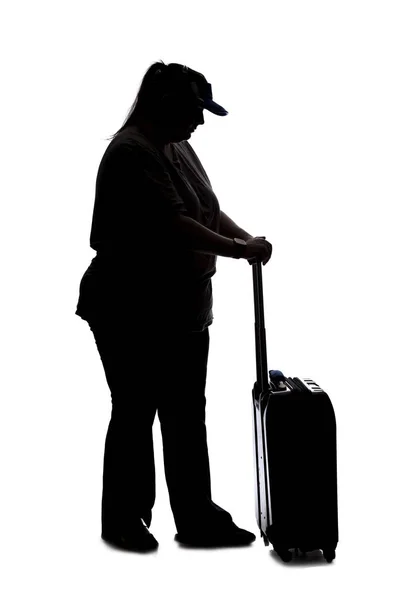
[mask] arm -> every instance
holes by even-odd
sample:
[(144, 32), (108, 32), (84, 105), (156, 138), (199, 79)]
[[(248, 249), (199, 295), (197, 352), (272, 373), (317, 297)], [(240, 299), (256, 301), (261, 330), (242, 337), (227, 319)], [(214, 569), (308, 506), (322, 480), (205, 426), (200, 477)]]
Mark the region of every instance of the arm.
[(215, 232), (191, 218), (181, 214), (178, 214), (170, 221), (175, 235), (180, 239), (180, 243), (187, 249), (200, 252), (207, 254), (218, 255), (228, 257), (234, 257), (234, 244), (233, 239), (226, 237)]
[(221, 211), (220, 231), (220, 235), (228, 238), (232, 238), (237, 237), (245, 240), (246, 241), (252, 237), (249, 233), (242, 229), (232, 220), (223, 212)]

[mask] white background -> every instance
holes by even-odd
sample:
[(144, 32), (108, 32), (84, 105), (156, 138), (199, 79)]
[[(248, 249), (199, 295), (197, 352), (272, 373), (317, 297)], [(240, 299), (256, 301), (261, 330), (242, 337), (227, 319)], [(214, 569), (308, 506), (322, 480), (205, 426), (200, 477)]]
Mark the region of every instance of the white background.
[[(367, 0), (167, 3), (105, 2), (37, 2), (6, 3), (1, 20), (2, 79), (1, 144), (2, 156), (0, 242), (2, 272), (1, 317), (1, 507), (0, 512), (1, 584), (3, 598), (155, 598), (162, 594), (180, 598), (277, 598), (398, 597), (398, 422), (399, 294), (398, 290), (399, 116), (399, 3)], [(134, 99), (145, 70), (158, 59), (185, 64), (203, 73), (213, 86), (214, 99), (230, 112), (223, 119), (205, 111), (205, 123), (190, 140), (209, 176), (223, 210), (252, 236), (265, 235), (273, 245), (272, 259), (263, 269), (265, 312), (269, 368), (282, 370), (286, 376), (312, 377), (329, 395), (336, 413), (338, 441), (339, 539), (336, 560), (330, 565), (317, 558), (285, 565), (262, 542), (255, 523), (251, 405), (251, 390), (255, 381), (254, 314), (251, 267), (246, 262), (219, 257), (214, 286), (214, 322), (212, 326), (207, 389), (207, 416), (213, 499), (231, 513), (236, 523), (258, 534), (256, 542), (247, 548), (218, 550), (182, 549), (174, 540), (175, 529), (163, 471), (161, 434), (157, 417), (154, 427), (158, 493), (150, 529), (161, 544), (156, 554), (140, 555), (111, 549), (100, 539), (100, 510), (104, 441), (110, 414), (110, 394), (89, 325), (75, 315), (80, 278), (94, 255), (89, 242), (97, 168), (108, 143), (106, 139), (120, 127)], [(316, 452), (305, 442), (292, 452)]]

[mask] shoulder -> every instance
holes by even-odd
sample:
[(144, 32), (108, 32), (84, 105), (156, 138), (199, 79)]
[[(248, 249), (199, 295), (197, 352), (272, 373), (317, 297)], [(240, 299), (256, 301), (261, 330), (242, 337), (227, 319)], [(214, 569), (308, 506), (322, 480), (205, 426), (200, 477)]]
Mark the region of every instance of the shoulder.
[(122, 161), (126, 160), (149, 165), (160, 162), (160, 158), (157, 153), (146, 141), (143, 137), (127, 129), (126, 129), (115, 136), (106, 149), (104, 155), (104, 160), (107, 162)]
[(124, 151), (133, 153), (137, 153), (142, 151), (146, 151), (146, 146), (143, 140), (139, 136), (135, 135), (131, 130), (125, 129), (116, 135), (112, 140), (108, 146), (106, 150), (107, 153), (119, 153)]

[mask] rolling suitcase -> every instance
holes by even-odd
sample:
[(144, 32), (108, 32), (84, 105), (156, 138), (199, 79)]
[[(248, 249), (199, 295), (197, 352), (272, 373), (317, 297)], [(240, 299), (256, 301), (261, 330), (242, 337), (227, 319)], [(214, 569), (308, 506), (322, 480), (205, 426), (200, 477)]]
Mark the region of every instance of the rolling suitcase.
[(335, 558), (338, 539), (337, 474), (336, 445), (336, 422), (334, 410), (329, 397), (323, 389), (309, 378), (285, 377), (281, 371), (275, 370), (268, 371), (265, 333), (262, 270), (261, 262), (252, 263), (254, 293), (257, 378), (252, 391), (253, 401), (253, 426), (256, 514), (257, 523), (266, 546), (270, 543), (283, 561), (288, 562), (292, 559), (292, 551), (304, 553), (320, 549), (326, 561), (330, 562)]

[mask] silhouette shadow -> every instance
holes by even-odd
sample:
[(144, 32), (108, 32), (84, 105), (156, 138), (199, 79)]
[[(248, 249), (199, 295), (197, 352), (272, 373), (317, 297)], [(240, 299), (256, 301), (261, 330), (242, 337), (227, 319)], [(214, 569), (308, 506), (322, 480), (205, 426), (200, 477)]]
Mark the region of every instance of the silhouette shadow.
[(220, 544), (221, 545), (202, 545), (198, 544), (194, 545), (182, 543), (177, 540), (176, 541), (179, 547), (185, 550), (200, 550), (205, 551), (203, 550), (212, 551), (225, 551), (230, 549), (232, 550), (248, 548), (255, 545), (254, 544), (240, 545), (232, 545), (228, 544), (224, 545)]
[(155, 552), (158, 550), (158, 545), (156, 548), (144, 549), (139, 549), (125, 548), (119, 545), (113, 543), (102, 538), (101, 541), (107, 546), (111, 549), (116, 550), (127, 553), (143, 554), (147, 554)]

